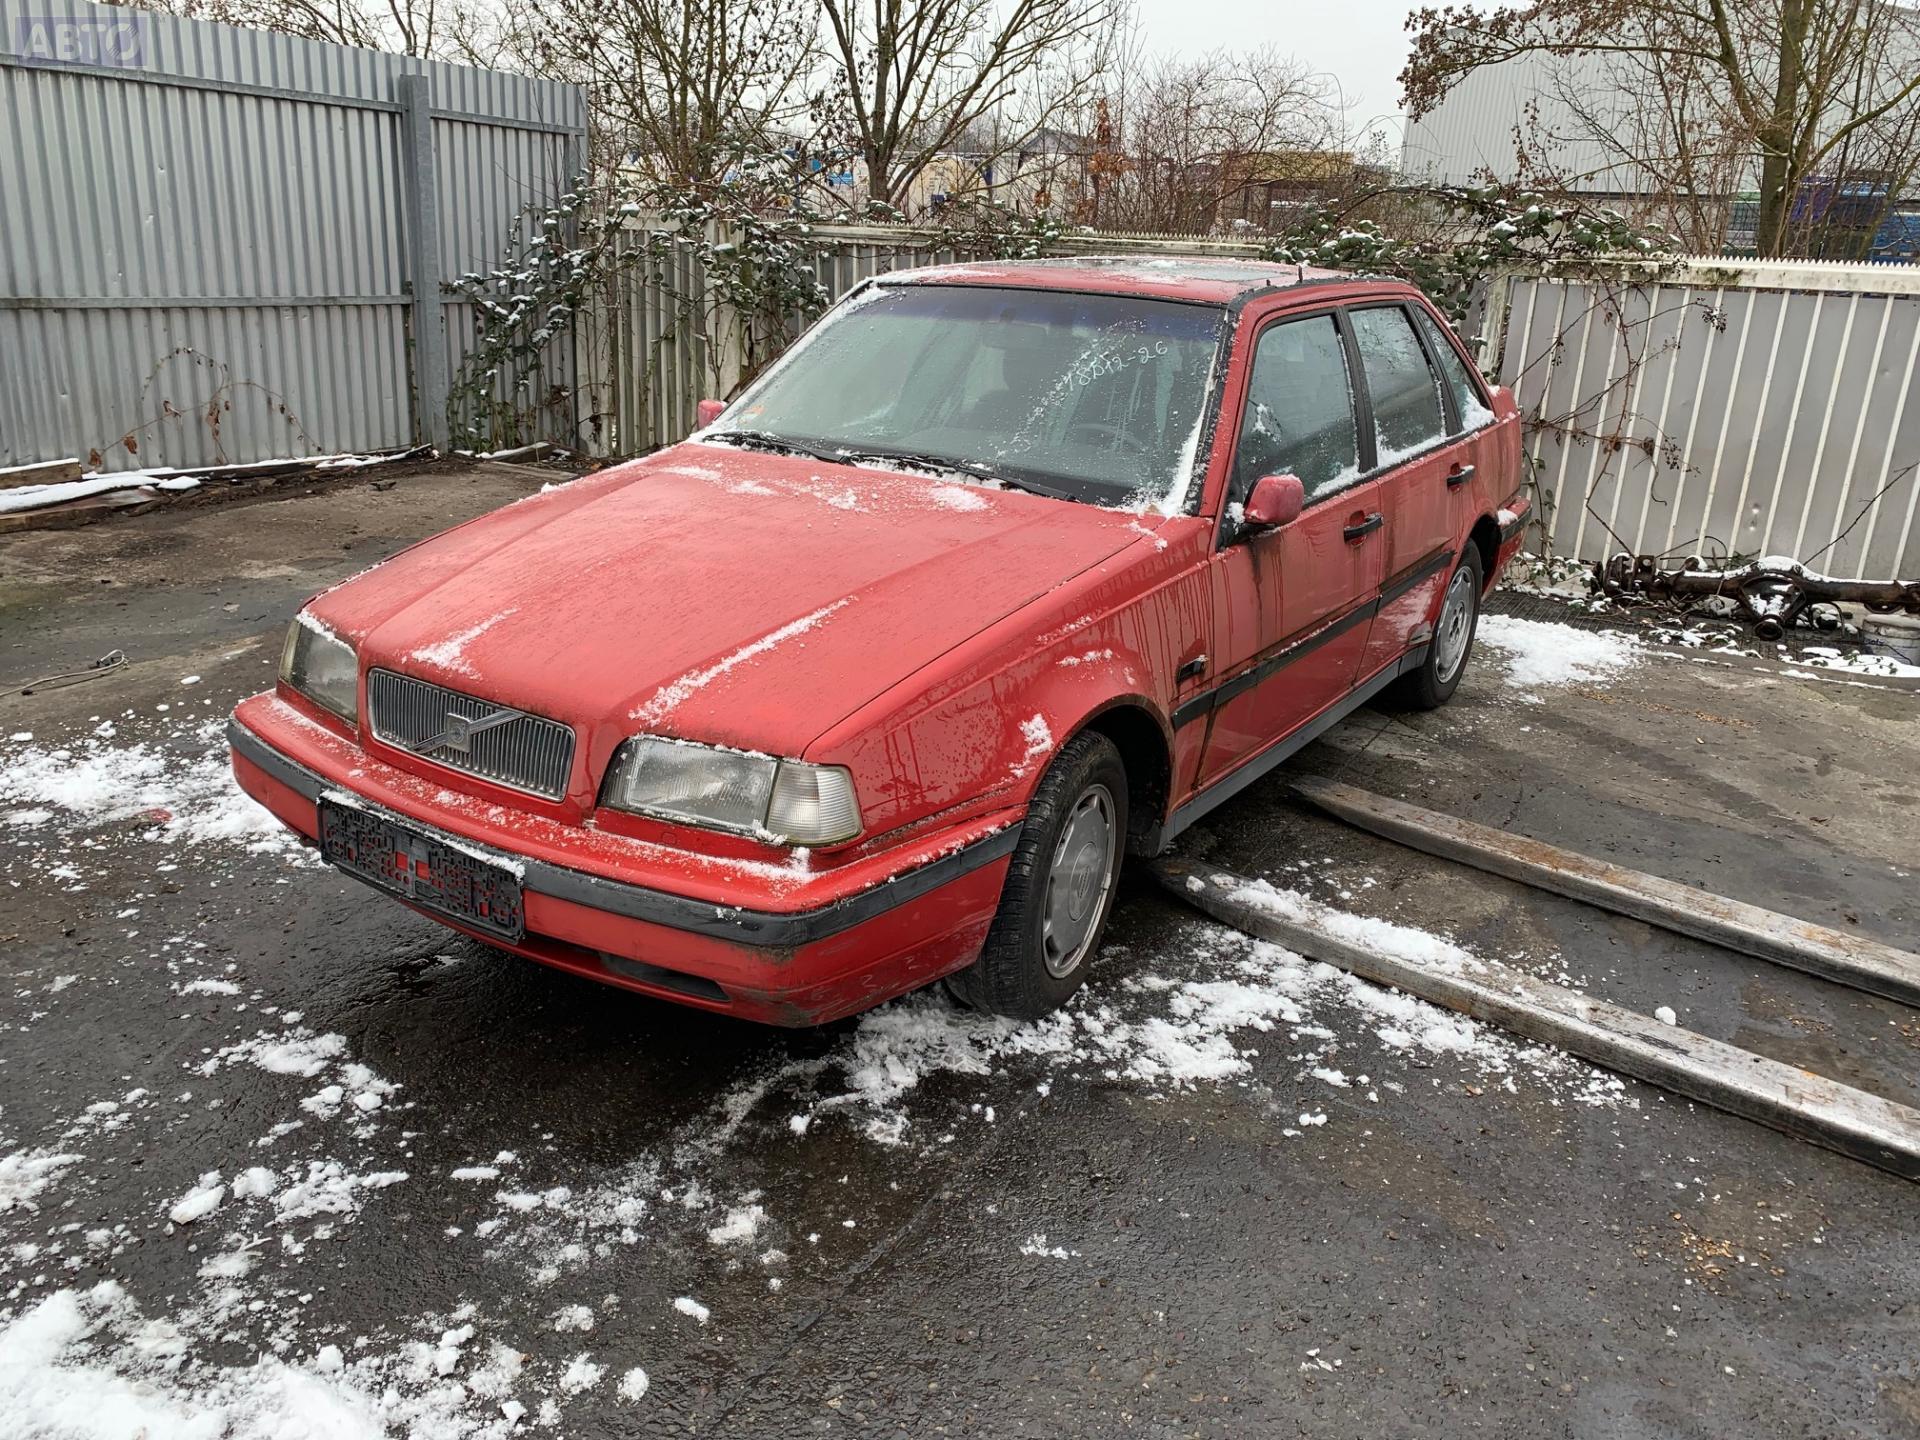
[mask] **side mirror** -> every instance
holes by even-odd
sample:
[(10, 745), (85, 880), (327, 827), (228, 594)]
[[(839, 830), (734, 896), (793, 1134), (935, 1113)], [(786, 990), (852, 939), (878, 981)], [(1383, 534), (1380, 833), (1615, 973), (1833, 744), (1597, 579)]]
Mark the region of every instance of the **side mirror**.
[(715, 422), (721, 415), (725, 407), (725, 402), (715, 399), (699, 399), (696, 410), (698, 428), (704, 428)]
[(1295, 474), (1266, 475), (1256, 482), (1244, 508), (1244, 522), (1250, 528), (1271, 528), (1286, 525), (1299, 516), (1305, 505), (1304, 484)]

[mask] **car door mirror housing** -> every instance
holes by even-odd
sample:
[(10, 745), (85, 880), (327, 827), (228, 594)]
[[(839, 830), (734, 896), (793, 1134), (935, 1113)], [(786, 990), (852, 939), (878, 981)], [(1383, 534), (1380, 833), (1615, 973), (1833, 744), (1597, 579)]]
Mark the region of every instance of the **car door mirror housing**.
[(704, 428), (717, 421), (725, 407), (725, 402), (717, 399), (700, 399), (697, 403), (697, 424), (699, 428)]
[(1299, 516), (1305, 505), (1305, 492), (1303, 482), (1293, 474), (1275, 474), (1262, 477), (1256, 482), (1244, 508), (1244, 523), (1248, 528), (1263, 529), (1286, 525)]

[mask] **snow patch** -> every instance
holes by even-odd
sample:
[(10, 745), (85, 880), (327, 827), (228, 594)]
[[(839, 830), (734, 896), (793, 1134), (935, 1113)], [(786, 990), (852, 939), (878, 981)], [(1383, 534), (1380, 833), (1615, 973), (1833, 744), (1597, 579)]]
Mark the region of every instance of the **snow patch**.
[(852, 597), (846, 597), (822, 607), (766, 634), (706, 668), (689, 672), (659, 691), (650, 699), (632, 712), (632, 719), (644, 722), (658, 721), (704, 687), (737, 667), (814, 628), (832, 614), (852, 602)]
[(1559, 623), (1528, 620), (1506, 615), (1483, 614), (1478, 621), (1477, 638), (1506, 655), (1509, 683), (1525, 692), (1541, 687), (1603, 682), (1637, 662), (1644, 648), (1637, 636), (1621, 633), (1583, 630)]

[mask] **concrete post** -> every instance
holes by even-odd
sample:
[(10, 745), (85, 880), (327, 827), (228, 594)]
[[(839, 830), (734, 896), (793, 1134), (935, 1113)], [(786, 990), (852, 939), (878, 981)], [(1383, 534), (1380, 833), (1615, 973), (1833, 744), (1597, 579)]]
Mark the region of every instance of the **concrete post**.
[(443, 452), (451, 449), (451, 431), (447, 413), (450, 388), (449, 358), (442, 296), (436, 154), (433, 137), (429, 78), (424, 75), (405, 75), (398, 78), (404, 180), (408, 191), (407, 264), (412, 303), (413, 367), (416, 437)]

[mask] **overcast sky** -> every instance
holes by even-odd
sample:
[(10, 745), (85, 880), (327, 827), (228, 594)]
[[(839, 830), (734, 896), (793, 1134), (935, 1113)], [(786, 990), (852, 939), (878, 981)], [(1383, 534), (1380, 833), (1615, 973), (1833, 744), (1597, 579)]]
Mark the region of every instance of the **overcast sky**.
[(1399, 135), (1397, 74), (1408, 50), (1403, 21), (1416, 0), (1341, 0), (1317, 4), (1283, 3), (1279, 0), (1135, 0), (1144, 40), (1154, 51), (1196, 53), (1215, 48), (1245, 49), (1270, 43), (1336, 78), (1352, 107), (1349, 114), (1356, 127), (1381, 116), (1393, 117), (1389, 132), (1397, 143)]

